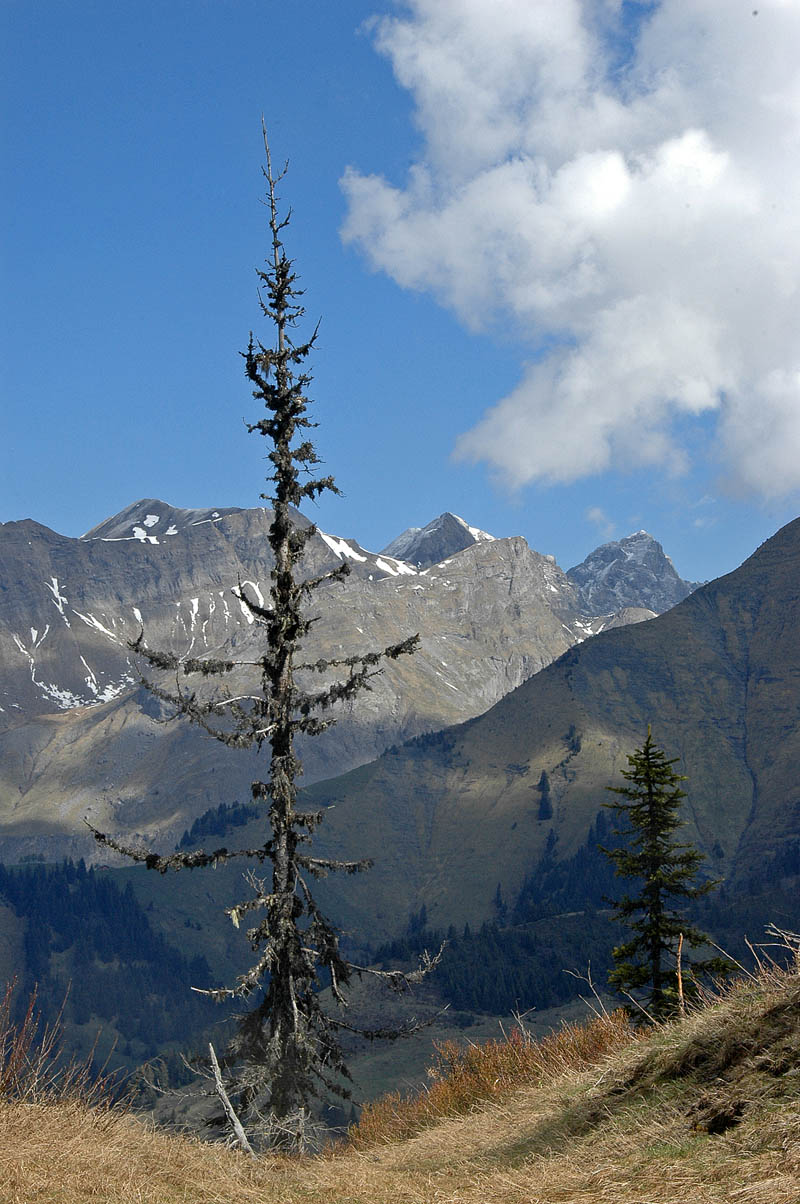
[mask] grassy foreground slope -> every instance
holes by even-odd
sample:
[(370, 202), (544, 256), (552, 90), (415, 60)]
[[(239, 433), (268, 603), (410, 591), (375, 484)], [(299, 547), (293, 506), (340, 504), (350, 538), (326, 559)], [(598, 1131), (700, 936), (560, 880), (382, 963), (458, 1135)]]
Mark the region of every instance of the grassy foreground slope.
[[(682, 1021), (635, 1037), (614, 1018), (596, 1022), (594, 1035), (571, 1030), (538, 1053), (516, 1040), (516, 1049), (468, 1050), (462, 1059), (450, 1057), (453, 1082), (440, 1078), (431, 1090), (431, 1107), (394, 1102), (376, 1114), (345, 1150), (299, 1160), (265, 1157), (255, 1162), (223, 1148), (156, 1132), (130, 1117), (89, 1109), (84, 1104), (0, 1101), (0, 1199), (6, 1204), (130, 1204), (302, 1204), (542, 1204), (600, 1202), (619, 1204), (796, 1204), (800, 1198), (800, 972), (766, 969), (734, 986), (722, 998)], [(450, 1107), (452, 1116), (435, 1116), (437, 1108)], [(500, 1075), (485, 1074), (503, 1064)]]

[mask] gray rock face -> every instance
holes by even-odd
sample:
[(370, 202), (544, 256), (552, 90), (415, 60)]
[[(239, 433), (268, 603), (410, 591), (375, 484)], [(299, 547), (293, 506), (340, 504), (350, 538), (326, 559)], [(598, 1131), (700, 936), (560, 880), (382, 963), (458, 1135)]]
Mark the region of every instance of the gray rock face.
[(596, 549), (579, 565), (568, 570), (567, 576), (577, 589), (580, 608), (587, 615), (644, 607), (659, 615), (681, 601), (700, 584), (682, 580), (662, 547), (651, 535), (642, 530), (621, 540), (607, 543)]
[(400, 558), (415, 566), (422, 568), (430, 567), (478, 543), (491, 541), (494, 537), (479, 529), (471, 526), (463, 519), (447, 511), (422, 528), (410, 527), (383, 549), (383, 553)]
[[(250, 782), (266, 770), (254, 755), (232, 752), (183, 721), (168, 722), (169, 714), (140, 686), (139, 669), (127, 645), (144, 627), (148, 644), (186, 656), (221, 655), (250, 663), (260, 656), (260, 629), (234, 592), (238, 582), (262, 603), (269, 597), (271, 562), (267, 537), (271, 511), (260, 509), (181, 510), (147, 498), (94, 528), (79, 540), (63, 537), (32, 521), (0, 525), (0, 859), (9, 856), (9, 838), (30, 842), (16, 851), (77, 855), (93, 853), (91, 841), (78, 850), (86, 813), (102, 828), (177, 838), (197, 814), (221, 802), (248, 799)], [(327, 778), (369, 761), (394, 743), (477, 716), (576, 643), (610, 625), (648, 617), (648, 613), (586, 615), (576, 587), (552, 559), (532, 551), (523, 538), (493, 540), (451, 516), (433, 524), (446, 547), (449, 531), (470, 545), (423, 570), (391, 555), (370, 553), (353, 540), (317, 532), (308, 545), (303, 570), (314, 577), (347, 562), (352, 572), (345, 580), (325, 584), (311, 597), (311, 613), (319, 616), (307, 643), (309, 661), (379, 649), (419, 631), (422, 643), (418, 654), (389, 664), (331, 730), (300, 748), (307, 783)], [(254, 669), (242, 667), (232, 685), (245, 693), (254, 686)]]
[[(269, 510), (180, 511), (151, 499), (135, 504), (78, 540), (63, 537), (30, 520), (0, 525), (0, 728), (16, 725), (21, 719), (97, 706), (128, 693), (139, 681), (126, 644), (145, 626), (149, 643), (189, 655), (242, 643), (253, 619), (232, 592), (240, 580), (262, 600), (268, 593), (272, 563), (267, 540)], [(412, 568), (364, 551), (354, 542), (318, 532), (308, 546), (304, 567), (309, 576), (326, 572), (346, 560), (357, 582), (415, 574)]]

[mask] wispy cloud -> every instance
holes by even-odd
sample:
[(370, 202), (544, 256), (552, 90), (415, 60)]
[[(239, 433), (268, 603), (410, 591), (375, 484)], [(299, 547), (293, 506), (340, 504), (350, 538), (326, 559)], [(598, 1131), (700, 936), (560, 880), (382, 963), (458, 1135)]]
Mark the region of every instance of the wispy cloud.
[(775, 497), (800, 487), (800, 230), (796, 201), (800, 188), (800, 9), (796, 0), (766, 0), (758, 6), (738, 0), (674, 0), (624, 5), (614, 0), (409, 0), (405, 17), (383, 19), (375, 26), (376, 47), (391, 59), (397, 79), (413, 96), (424, 149), (402, 185), (351, 168), (342, 181), (349, 208), (342, 235), (402, 286), (429, 292), (474, 330), (510, 323), (531, 344), (530, 360), (517, 387), (506, 398), (488, 398), (485, 417), (457, 441), (457, 455), (486, 462), (506, 483), (566, 482), (620, 465), (658, 465), (679, 474), (691, 459), (691, 416), (714, 415), (716, 451), (731, 487)]
[(601, 536), (607, 540), (611, 540), (615, 534), (616, 528), (616, 524), (612, 521), (601, 507), (597, 506), (587, 508), (585, 516), (598, 530)]

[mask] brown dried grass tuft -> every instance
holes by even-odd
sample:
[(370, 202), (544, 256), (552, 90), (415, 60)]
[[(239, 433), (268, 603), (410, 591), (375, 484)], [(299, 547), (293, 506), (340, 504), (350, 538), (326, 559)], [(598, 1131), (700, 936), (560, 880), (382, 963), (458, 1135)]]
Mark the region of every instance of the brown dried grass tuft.
[(94, 1047), (83, 1061), (64, 1057), (62, 1045), (62, 1019), (66, 996), (55, 1022), (44, 1025), (37, 1007), (37, 993), (35, 988), (31, 993), (21, 1020), (15, 1023), (12, 1018), (17, 981), (15, 977), (6, 986), (0, 1001), (0, 1099), (51, 1103), (59, 1101), (75, 1100), (103, 1111), (111, 1106), (117, 1084), (117, 1075), (105, 1073), (105, 1066), (98, 1071), (93, 1067)]
[(428, 1072), (432, 1082), (424, 1091), (412, 1096), (394, 1092), (366, 1105), (358, 1124), (348, 1131), (348, 1146), (355, 1150), (403, 1139), (445, 1118), (466, 1113), (477, 1103), (501, 1097), (522, 1086), (542, 1083), (595, 1064), (608, 1054), (635, 1040), (637, 1035), (624, 1012), (619, 1010), (586, 1023), (571, 1023), (537, 1041), (518, 1023), (505, 1039), (464, 1046), (452, 1040), (435, 1044), (436, 1060)]

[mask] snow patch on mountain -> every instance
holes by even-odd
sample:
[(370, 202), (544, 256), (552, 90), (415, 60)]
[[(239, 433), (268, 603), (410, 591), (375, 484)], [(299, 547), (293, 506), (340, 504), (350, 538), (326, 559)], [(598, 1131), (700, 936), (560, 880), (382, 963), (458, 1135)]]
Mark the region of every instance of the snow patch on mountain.
[(92, 627), (105, 636), (114, 643), (119, 643), (119, 637), (102, 623), (92, 614), (85, 614), (73, 609), (73, 613), (77, 615), (86, 625)]
[[(12, 632), (12, 638), (19, 651), (28, 661), (31, 682), (44, 698), (61, 710), (70, 710), (79, 707), (89, 707), (112, 701), (134, 684), (136, 679), (130, 672), (124, 673), (120, 679), (101, 684), (97, 676), (81, 654), (80, 659), (86, 672), (85, 680), (89, 695), (81, 695), (56, 683), (45, 681), (37, 677), (37, 667), (34, 652), (40, 646), (44, 636), (37, 640), (38, 633), (31, 629), (33, 638), (32, 648), (27, 648), (18, 634)], [(130, 661), (126, 665), (130, 670)]]
[(132, 528), (133, 532), (133, 538), (143, 543), (147, 542), (158, 545), (160, 542), (156, 536), (148, 535), (145, 529), (140, 526), (135, 526)]
[(318, 529), (318, 533), (323, 540), (339, 559), (351, 559), (357, 562), (367, 562), (367, 556), (362, 554), (354, 549), (344, 538), (334, 537)]
[(64, 607), (68, 603), (68, 599), (61, 594), (58, 579), (57, 577), (53, 576), (50, 581), (45, 583), (46, 587), (53, 594), (53, 603), (59, 612), (67, 627), (71, 626), (70, 622), (65, 612)]
[(417, 575), (417, 570), (402, 560), (394, 558), (387, 558), (380, 556), (375, 559), (375, 566), (391, 576), (408, 575)]

